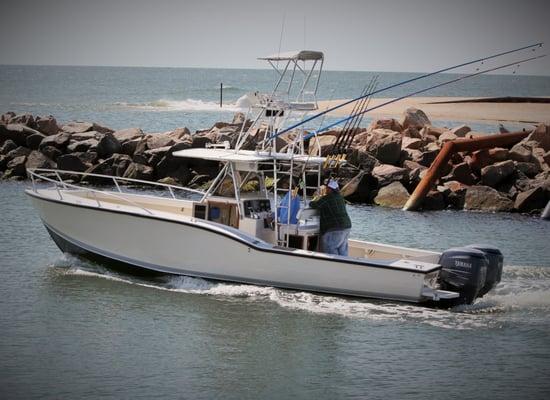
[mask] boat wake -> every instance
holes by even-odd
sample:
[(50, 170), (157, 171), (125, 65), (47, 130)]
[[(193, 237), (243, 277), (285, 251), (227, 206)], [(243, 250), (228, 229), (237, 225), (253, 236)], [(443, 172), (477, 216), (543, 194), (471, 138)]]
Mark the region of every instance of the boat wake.
[(54, 267), (60, 269), (64, 275), (117, 281), (121, 283), (180, 293), (214, 296), (220, 300), (243, 299), (272, 302), (288, 310), (325, 315), (337, 315), (350, 318), (367, 319), (380, 322), (391, 321), (424, 323), (439, 328), (460, 329), (499, 328), (510, 322), (524, 321), (529, 324), (536, 320), (532, 314), (537, 312), (546, 313), (550, 310), (550, 268), (510, 266), (505, 267), (502, 282), (489, 294), (470, 305), (459, 306), (448, 310), (435, 309), (417, 305), (386, 301), (349, 298), (251, 285), (223, 283), (185, 276), (164, 275), (156, 278), (145, 279), (117, 273), (101, 266), (70, 257), (65, 257), (55, 262)]

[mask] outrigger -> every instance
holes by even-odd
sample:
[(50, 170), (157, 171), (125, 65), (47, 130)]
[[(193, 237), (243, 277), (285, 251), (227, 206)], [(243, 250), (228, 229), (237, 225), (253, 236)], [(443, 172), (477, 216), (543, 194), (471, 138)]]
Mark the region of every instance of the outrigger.
[[(428, 302), (448, 306), (472, 302), (489, 291), (501, 280), (503, 257), (499, 250), (489, 245), (471, 245), (440, 252), (389, 245), (353, 239), (349, 239), (349, 256), (328, 255), (319, 251), (319, 216), (308, 205), (312, 194), (320, 190), (326, 158), (321, 156), (320, 148), (313, 152), (308, 147), (319, 143), (305, 139), (309, 133), (297, 125), (292, 131), (284, 127), (296, 118), (306, 120), (309, 113), (318, 110), (317, 93), (325, 55), (320, 51), (296, 51), (263, 58), (278, 72), (279, 78), (271, 94), (258, 95), (247, 116), (253, 118), (250, 126), (241, 130), (233, 148), (226, 144), (176, 151), (172, 155), (183, 158), (195, 158), (219, 162), (222, 169), (205, 192), (182, 187), (111, 176), (53, 170), (28, 170), (34, 186), (27, 191), (45, 226), (58, 247), (64, 252), (101, 262), (110, 267), (122, 267), (131, 272), (169, 273), (225, 281), (335, 294), (421, 303)], [(110, 180), (116, 189), (103, 190), (72, 183), (62, 177), (67, 175)], [(135, 183), (154, 187), (155, 195), (129, 191), (126, 185)], [(251, 135), (260, 135), (258, 148), (245, 149)], [(364, 96), (372, 95), (375, 83), (371, 82)], [(289, 136), (283, 144), (278, 137), (283, 131)], [(364, 103), (355, 113), (363, 112), (369, 104)], [(268, 179), (274, 182), (270, 188), (266, 183)], [(52, 187), (42, 185), (38, 182), (48, 182)], [(166, 197), (157, 193), (165, 189)]]

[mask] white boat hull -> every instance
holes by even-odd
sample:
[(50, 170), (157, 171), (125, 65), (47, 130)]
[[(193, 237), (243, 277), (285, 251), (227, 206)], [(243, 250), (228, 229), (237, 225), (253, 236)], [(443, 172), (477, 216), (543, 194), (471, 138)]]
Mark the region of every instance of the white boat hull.
[(94, 259), (108, 259), (131, 268), (221, 280), (337, 294), (415, 302), (431, 300), (425, 282), (426, 275), (439, 270), (440, 265), (401, 260), (377, 262), (358, 258), (336, 256), (301, 250), (281, 249), (227, 227), (188, 217), (173, 219), (129, 211), (103, 208), (57, 200), (34, 191), (27, 191), (47, 228), (58, 245), (65, 252), (78, 254)]

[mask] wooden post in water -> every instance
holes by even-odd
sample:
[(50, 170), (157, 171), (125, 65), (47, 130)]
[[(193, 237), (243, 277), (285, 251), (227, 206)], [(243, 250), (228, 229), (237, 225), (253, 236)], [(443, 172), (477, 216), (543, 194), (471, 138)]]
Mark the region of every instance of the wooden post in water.
[(402, 210), (409, 211), (413, 211), (419, 208), (425, 197), (439, 177), (451, 156), (454, 152), (472, 151), (497, 147), (505, 147), (514, 145), (529, 135), (532, 131), (521, 131), (512, 133), (491, 135), (467, 139), (458, 139), (445, 143), (423, 178), (409, 198)]
[(223, 83), (220, 83), (220, 108), (222, 108), (223, 102)]

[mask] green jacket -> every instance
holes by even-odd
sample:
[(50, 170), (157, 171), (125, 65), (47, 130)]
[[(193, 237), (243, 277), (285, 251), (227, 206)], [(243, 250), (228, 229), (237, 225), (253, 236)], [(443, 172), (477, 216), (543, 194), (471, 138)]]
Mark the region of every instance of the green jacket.
[(351, 228), (351, 221), (347, 213), (344, 199), (339, 192), (334, 192), (334, 191), (316, 200), (310, 202), (310, 207), (319, 210), (320, 218), (320, 231), (322, 234), (328, 231), (337, 230), (342, 230)]

